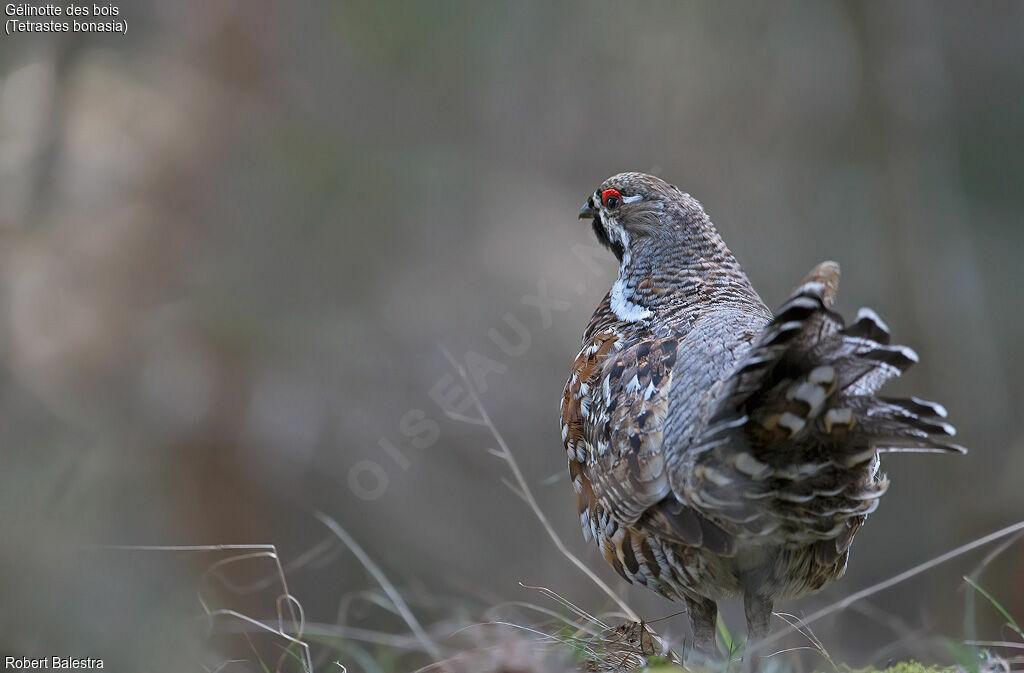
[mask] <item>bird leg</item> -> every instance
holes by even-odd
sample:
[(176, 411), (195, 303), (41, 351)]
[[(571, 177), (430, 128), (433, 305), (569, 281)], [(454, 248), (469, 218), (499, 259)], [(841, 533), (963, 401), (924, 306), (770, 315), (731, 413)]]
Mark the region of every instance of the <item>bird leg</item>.
[(757, 642), (765, 638), (770, 633), (770, 622), (773, 611), (773, 601), (748, 590), (744, 595), (744, 607), (748, 633), (748, 641)]
[[(744, 606), (748, 635), (748, 651), (752, 644), (756, 644), (768, 636), (770, 631), (770, 622), (773, 611), (773, 600), (765, 598), (755, 592), (748, 589), (744, 594)], [(760, 656), (756, 656), (748, 664), (747, 670), (759, 671)]]
[(716, 638), (717, 616), (717, 603), (711, 599), (684, 597), (694, 637), (694, 648), (706, 656), (717, 656)]

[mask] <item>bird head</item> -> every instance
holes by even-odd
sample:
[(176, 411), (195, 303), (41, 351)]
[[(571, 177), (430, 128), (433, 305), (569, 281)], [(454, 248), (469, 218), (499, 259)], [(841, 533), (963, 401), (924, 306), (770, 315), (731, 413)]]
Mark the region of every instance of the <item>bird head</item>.
[(637, 172), (624, 172), (608, 178), (588, 198), (579, 211), (579, 219), (591, 219), (594, 232), (600, 243), (612, 250), (619, 261), (643, 240), (654, 238), (673, 239), (685, 234), (686, 223), (694, 219), (706, 219), (700, 203), (674, 186), (657, 177)]

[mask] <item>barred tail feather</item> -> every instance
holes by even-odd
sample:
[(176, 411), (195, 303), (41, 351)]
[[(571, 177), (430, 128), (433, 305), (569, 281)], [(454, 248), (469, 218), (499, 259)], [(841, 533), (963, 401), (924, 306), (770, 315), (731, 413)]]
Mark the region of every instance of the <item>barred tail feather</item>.
[(873, 510), (889, 483), (878, 471), (877, 453), (888, 451), (964, 453), (964, 449), (950, 440), (956, 433), (941, 405), (912, 397), (903, 399), (881, 397), (876, 394), (887, 380), (900, 375), (919, 360), (909, 347), (891, 344), (888, 327), (871, 309), (861, 309), (850, 326), (831, 307), (838, 282), (838, 265), (828, 262), (818, 266), (792, 294), (726, 383), (704, 434), (689, 450), (691, 469), (684, 479), (686, 498), (709, 517), (741, 526), (781, 527), (805, 538), (830, 540)]
[(891, 344), (888, 327), (874, 311), (863, 307), (849, 327), (831, 308), (838, 282), (838, 265), (827, 261), (815, 268), (784, 304), (734, 374), (703, 439), (707, 442), (720, 444), (725, 432), (741, 426), (771, 440), (795, 440), (801, 433), (828, 442), (830, 438), (843, 446), (868, 444), (879, 450), (923, 450), (963, 452), (963, 448), (947, 440), (956, 434), (941, 405), (916, 398), (896, 399), (875, 396), (883, 385), (918, 362), (917, 353), (905, 346)]
[(868, 398), (865, 402), (865, 410), (858, 416), (864, 419), (862, 432), (871, 438), (876, 448), (884, 452), (900, 452), (965, 453), (967, 449), (949, 440), (957, 434), (955, 428), (944, 420), (946, 416), (945, 409), (940, 405), (915, 398), (896, 399), (892, 398)]

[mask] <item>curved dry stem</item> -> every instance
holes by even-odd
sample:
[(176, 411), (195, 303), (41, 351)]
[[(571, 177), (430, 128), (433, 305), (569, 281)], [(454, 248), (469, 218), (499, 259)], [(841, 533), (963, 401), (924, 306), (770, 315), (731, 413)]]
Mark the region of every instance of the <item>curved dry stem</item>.
[(308, 644), (270, 626), (248, 616), (234, 610), (226, 609), (218, 609), (209, 613), (209, 617), (227, 616), (239, 620), (257, 628), (257, 629), (271, 633), (288, 641), (289, 643), (298, 647), (303, 651), (303, 665), (308, 673), (312, 673), (313, 669), (312, 665), (312, 661)]
[[(312, 672), (312, 665), (307, 645), (301, 641), (304, 621), (304, 614), (300, 602), (290, 593), (282, 564), (276, 546), (272, 544), (221, 544), (217, 545), (95, 545), (96, 548), (125, 551), (190, 552), (208, 552), (241, 551), (246, 553), (236, 555), (214, 562), (203, 573), (200, 579), (200, 584), (210, 575), (222, 567), (236, 562), (258, 558), (268, 558), (273, 561), (276, 575), (282, 589), (282, 593), (275, 602), (280, 630), (268, 629), (288, 639), (301, 644), (305, 649), (307, 670)], [(212, 618), (216, 614), (227, 614), (242, 615), (229, 610), (220, 610), (212, 611), (203, 597), (201, 585), (197, 590), (197, 599), (208, 618)], [(289, 615), (296, 628), (296, 633), (294, 637), (284, 632), (284, 621), (281, 607), (282, 599), (288, 606)], [(218, 572), (218, 578), (230, 591), (237, 587)], [(245, 617), (246, 620), (256, 622), (251, 618)]]
[[(469, 396), (479, 414), (479, 418), (467, 420), (488, 428), (499, 448), (490, 452), (505, 461), (519, 487), (512, 490), (526, 502), (542, 525), (559, 552), (583, 573), (603, 592), (633, 621), (640, 622), (640, 618), (624, 600), (619, 596), (599, 577), (568, 549), (539, 506), (509, 446), (495, 425), (482, 403), (474, 385), (461, 365), (443, 346), (441, 351), (462, 380)], [(460, 420), (468, 417), (446, 411), (450, 417)]]

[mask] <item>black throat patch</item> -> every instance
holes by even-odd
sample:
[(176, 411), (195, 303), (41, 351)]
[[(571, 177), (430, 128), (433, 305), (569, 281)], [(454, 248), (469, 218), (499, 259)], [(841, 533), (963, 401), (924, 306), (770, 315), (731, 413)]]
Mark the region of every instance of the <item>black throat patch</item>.
[(592, 227), (597, 238), (600, 243), (612, 251), (619, 262), (622, 261), (624, 251), (621, 243), (613, 242), (609, 237), (604, 227), (600, 221), (600, 216), (594, 216), (592, 223)]

